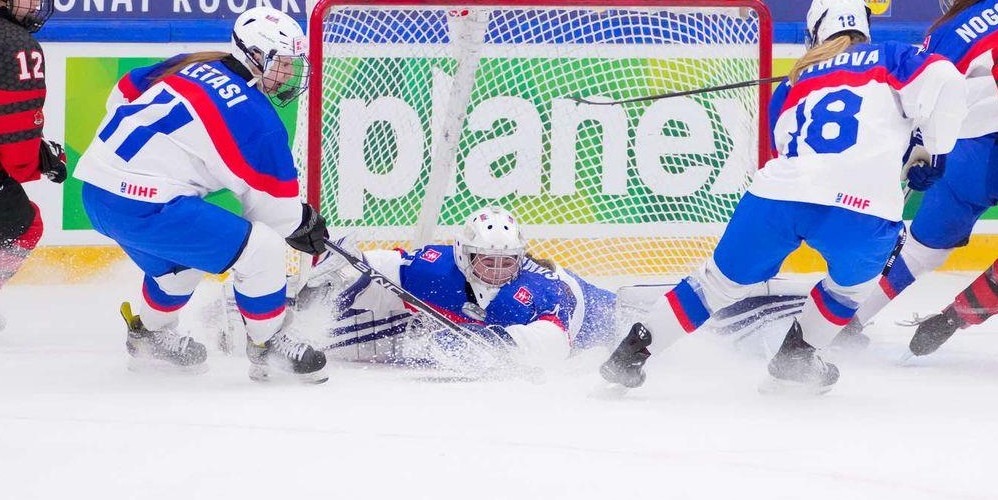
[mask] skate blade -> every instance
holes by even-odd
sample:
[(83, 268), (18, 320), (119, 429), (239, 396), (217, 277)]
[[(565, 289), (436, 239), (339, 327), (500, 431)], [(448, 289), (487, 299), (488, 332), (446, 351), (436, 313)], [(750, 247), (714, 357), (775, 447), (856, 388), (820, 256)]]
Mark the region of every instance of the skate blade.
[(315, 385), (325, 383), (329, 378), (325, 370), (320, 370), (316, 372), (304, 374), (299, 374), (288, 372), (268, 366), (251, 364), (248, 373), (250, 379), (257, 382), (266, 383), (275, 382), (279, 383), (284, 382), (293, 382), (303, 384)]
[(918, 357), (914, 353), (907, 349), (899, 358), (897, 364), (900, 366), (907, 366), (912, 364), (913, 360)]
[(759, 393), (767, 395), (793, 397), (805, 397), (822, 395), (830, 391), (834, 385), (818, 386), (799, 383), (776, 378), (770, 375), (758, 387)]
[(138, 358), (129, 356), (127, 367), (128, 371), (135, 373), (158, 373), (188, 375), (199, 375), (208, 371), (208, 364), (205, 362), (193, 365), (182, 366), (173, 364), (163, 360), (148, 358)]

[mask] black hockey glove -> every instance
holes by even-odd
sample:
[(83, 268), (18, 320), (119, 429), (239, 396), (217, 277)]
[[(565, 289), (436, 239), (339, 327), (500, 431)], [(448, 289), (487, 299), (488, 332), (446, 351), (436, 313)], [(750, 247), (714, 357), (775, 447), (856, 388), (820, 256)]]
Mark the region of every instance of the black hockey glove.
[(326, 251), (324, 241), (328, 236), (328, 232), (326, 228), (326, 222), (322, 216), (313, 208), (310, 205), (303, 203), (302, 223), (291, 235), (286, 238), (288, 245), (297, 250), (315, 255), (319, 255)]
[(53, 141), (42, 139), (39, 151), (39, 171), (51, 181), (58, 184), (64, 182), (67, 177), (67, 159), (63, 146)]

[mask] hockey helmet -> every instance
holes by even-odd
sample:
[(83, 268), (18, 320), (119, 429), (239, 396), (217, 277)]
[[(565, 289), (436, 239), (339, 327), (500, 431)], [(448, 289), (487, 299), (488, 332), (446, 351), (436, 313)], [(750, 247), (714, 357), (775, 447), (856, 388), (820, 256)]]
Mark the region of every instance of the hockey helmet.
[(28, 31), (33, 33), (38, 31), (45, 23), (53, 13), (54, 9), (54, 0), (0, 0), (0, 15), (9, 19), (25, 27)]
[(490, 287), (500, 287), (512, 281), (518, 276), (525, 253), (525, 242), (518, 223), (509, 211), (495, 206), (489, 206), (476, 211), (470, 217), (455, 239), (454, 246), (455, 261), (467, 280), (476, 281)]
[(868, 8), (863, 0), (813, 0), (806, 17), (807, 30), (805, 43), (808, 48), (816, 46), (824, 42), (836, 34), (847, 32), (856, 32), (870, 40), (870, 18), (872, 11)]
[(290, 103), (307, 89), (310, 72), (310, 67), (307, 56), (307, 45), (305, 36), (301, 27), (293, 18), (276, 9), (269, 7), (256, 7), (246, 11), (237, 18), (233, 29), (230, 51), (237, 59), (259, 78), (259, 85), (275, 104), (283, 107)]
[(944, 13), (948, 12), (951, 7), (952, 7), (953, 1), (954, 0), (939, 0), (939, 5), (942, 12)]

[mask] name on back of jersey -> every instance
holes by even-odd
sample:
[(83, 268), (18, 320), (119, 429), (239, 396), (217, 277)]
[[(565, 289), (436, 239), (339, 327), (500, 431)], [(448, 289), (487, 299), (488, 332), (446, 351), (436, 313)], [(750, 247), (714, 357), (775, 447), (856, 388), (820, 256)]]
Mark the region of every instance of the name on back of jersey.
[(833, 58), (810, 66), (805, 72), (805, 74), (823, 70), (833, 67), (846, 65), (853, 66), (866, 66), (879, 63), (880, 51), (876, 50), (869, 51), (863, 50), (858, 50), (854, 52), (844, 52), (839, 54)]
[(226, 101), (226, 107), (231, 108), (249, 98), (243, 93), (241, 85), (237, 83), (229, 83), (233, 80), (227, 75), (208, 64), (202, 64), (194, 63), (182, 69), (180, 73), (193, 79), (199, 80), (215, 89), (220, 97)]
[(993, 27), (998, 25), (998, 3), (994, 7), (983, 9), (981, 13), (972, 17), (966, 22), (955, 29), (955, 33), (966, 43), (973, 41), (980, 35), (984, 34), (989, 31), (989, 26)]

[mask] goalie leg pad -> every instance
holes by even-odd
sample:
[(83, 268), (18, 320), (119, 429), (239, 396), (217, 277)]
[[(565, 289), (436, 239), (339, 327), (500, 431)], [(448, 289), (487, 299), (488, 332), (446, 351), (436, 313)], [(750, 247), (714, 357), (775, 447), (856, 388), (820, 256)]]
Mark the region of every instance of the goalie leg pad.
[(236, 302), (240, 312), (245, 320), (249, 337), (256, 343), (266, 342), (280, 329), (284, 321), (286, 305), (286, 281), (284, 261), (285, 251), (285, 240), (275, 231), (265, 224), (253, 223), (246, 245), (232, 267)]

